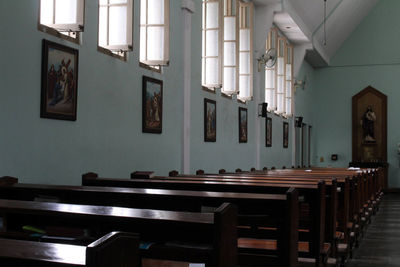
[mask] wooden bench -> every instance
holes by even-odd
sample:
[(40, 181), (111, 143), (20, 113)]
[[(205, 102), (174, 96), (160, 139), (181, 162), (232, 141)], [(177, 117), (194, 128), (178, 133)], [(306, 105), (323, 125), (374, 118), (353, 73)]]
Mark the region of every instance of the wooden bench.
[(140, 267), (139, 256), (139, 239), (138, 235), (130, 233), (112, 232), (97, 240), (87, 246), (83, 246), (41, 242), (0, 238), (0, 265), (10, 267), (17, 267), (21, 266), (28, 267), (76, 267), (80, 266), (95, 267)]
[[(284, 194), (260, 194), (192, 191), (151, 189), (91, 187), (79, 186), (41, 185), (15, 183), (0, 187), (0, 198), (30, 200), (38, 199), (57, 202), (130, 207), (199, 212), (204, 207), (217, 207), (226, 201), (235, 204), (238, 210), (239, 244), (245, 242), (265, 242), (271, 245), (262, 250), (258, 248), (251, 251), (248, 245), (244, 247), (239, 246), (239, 261), (242, 266), (248, 263), (267, 264), (273, 266), (297, 266), (298, 249), (295, 245), (298, 239), (297, 235), (299, 208), (297, 190), (291, 188)], [(271, 241), (267, 242), (266, 237)]]
[[(89, 173), (82, 176), (82, 184), (90, 186), (122, 187), (139, 188), (156, 188), (185, 190), (202, 191), (233, 192), (271, 194), (284, 194), (292, 185), (286, 184), (261, 184), (246, 182), (237, 182), (187, 181), (160, 179), (157, 177), (150, 179), (126, 179), (104, 178), (98, 178), (97, 174), (93, 173)], [(299, 195), (309, 204), (309, 212), (306, 220), (300, 220), (300, 223), (307, 224), (308, 231), (300, 233), (299, 240), (301, 240), (304, 235), (305, 241), (310, 242), (307, 250), (298, 251), (301, 258), (305, 257), (314, 259), (316, 266), (322, 266), (326, 261), (330, 253), (331, 245), (324, 245), (325, 237), (325, 194), (325, 182), (317, 183), (310, 182), (309, 184), (299, 183), (293, 187), (299, 190)]]
[(89, 230), (89, 235), (95, 238), (111, 231), (122, 231), (139, 233), (141, 244), (147, 244), (146, 248), (140, 250), (140, 256), (144, 258), (191, 262), (201, 262), (209, 266), (222, 266), (231, 267), (236, 266), (237, 256), (236, 252), (237, 244), (236, 208), (232, 205), (226, 203), (222, 205), (213, 213), (202, 213), (167, 211), (143, 209), (134, 209), (118, 207), (96, 206), (11, 200), (0, 199), (0, 212), (3, 222), (3, 227), (0, 232), (0, 236), (5, 235), (11, 238), (15, 232), (15, 237), (21, 237), (21, 229), (28, 224), (45, 230), (50, 227), (54, 228), (61, 227), (76, 227)]

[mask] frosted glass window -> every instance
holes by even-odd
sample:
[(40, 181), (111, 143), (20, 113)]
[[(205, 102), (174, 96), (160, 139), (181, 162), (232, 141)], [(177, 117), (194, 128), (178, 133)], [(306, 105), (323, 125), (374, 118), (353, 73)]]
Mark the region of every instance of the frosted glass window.
[(141, 37), (140, 46), (140, 62), (153, 66), (167, 65), (169, 61), (169, 0), (140, 0), (140, 39)]
[(284, 75), (284, 59), (283, 57), (279, 57), (277, 60), (277, 75)]
[(236, 18), (234, 17), (225, 17), (224, 22), (224, 40), (227, 41), (235, 41), (236, 39), (236, 24), (235, 22)]
[(127, 43), (127, 33), (126, 35), (127, 29), (127, 7), (125, 6), (114, 6), (109, 8), (109, 44), (112, 45), (122, 45)]
[(266, 90), (265, 91), (265, 102), (268, 103), (268, 110), (273, 110), (275, 108), (274, 97), (275, 99), (274, 94), (274, 90), (268, 89)]
[(149, 9), (148, 16), (148, 24), (164, 24), (164, 5), (165, 1), (163, 0), (147, 0), (148, 4), (148, 11)]
[(58, 24), (69, 24), (76, 23), (77, 19), (77, 0), (56, 0), (55, 17), (55, 23)]
[(103, 7), (100, 7), (99, 12), (99, 45), (102, 46), (106, 46), (107, 44), (107, 29), (108, 13), (107, 8)]
[(253, 54), (253, 17), (254, 7), (251, 2), (247, 3), (239, 1), (239, 6), (239, 70), (239, 99), (245, 101), (251, 100), (252, 96), (253, 63), (253, 59), (251, 55)]
[(216, 58), (208, 58), (207, 57), (205, 66), (206, 72), (206, 83), (209, 84), (218, 84), (219, 71), (218, 64), (218, 59)]
[(217, 2), (209, 2), (211, 3), (207, 3), (206, 23), (206, 28), (210, 29), (211, 28), (218, 28), (219, 26), (219, 22), (218, 24), (219, 18), (219, 13), (218, 15), (219, 9), (219, 3)]
[(83, 31), (84, 0), (40, 0), (40, 24), (53, 28), (60, 32), (76, 32)]
[(285, 111), (284, 108), (284, 95), (282, 94), (277, 94), (277, 112), (279, 113), (283, 113)]
[(223, 85), (224, 91), (228, 92), (232, 92), (236, 91), (236, 69), (234, 68), (230, 68), (226, 67), (228, 68), (224, 68), (224, 83)]
[(234, 42), (225, 42), (224, 47), (224, 66), (235, 66), (236, 64), (236, 43)]
[(240, 50), (250, 50), (250, 29), (246, 30), (240, 30)]
[(292, 78), (291, 79), (292, 72), (292, 68), (291, 64), (286, 64), (286, 80), (291, 80)]
[(240, 74), (249, 74), (250, 72), (250, 54), (245, 52), (241, 52), (243, 53), (240, 53)]
[(284, 87), (285, 89), (284, 82), (284, 77), (282, 76), (278, 76), (277, 79), (277, 93), (284, 93)]
[(206, 56), (218, 56), (218, 39), (219, 41), (218, 31), (216, 30), (210, 30), (206, 32), (206, 41), (207, 39), (206, 47)]
[(153, 60), (160, 61), (164, 59), (164, 28), (162, 27), (149, 27), (148, 30), (148, 58), (149, 60)]
[(291, 105), (291, 100), (292, 99), (288, 98), (286, 100), (286, 112), (284, 112), (288, 115), (291, 115), (292, 114)]
[(265, 82), (266, 86), (265, 87), (269, 89), (274, 89), (275, 87), (275, 73), (274, 69), (267, 69), (266, 72)]
[(292, 94), (291, 92), (292, 90), (291, 91), (292, 86), (292, 82), (290, 81), (286, 81), (286, 97), (289, 98), (290, 98)]
[(221, 87), (221, 77), (220, 73), (224, 73), (223, 68), (222, 55), (222, 51), (220, 51), (220, 45), (225, 45), (221, 43), (222, 39), (220, 26), (222, 19), (219, 14), (221, 1), (219, 0), (203, 0), (202, 17), (202, 85), (213, 90), (217, 87)]
[[(109, 0), (109, 3), (112, 4), (125, 4), (129, 1), (127, 0)], [(105, 0), (102, 1), (107, 2)]]

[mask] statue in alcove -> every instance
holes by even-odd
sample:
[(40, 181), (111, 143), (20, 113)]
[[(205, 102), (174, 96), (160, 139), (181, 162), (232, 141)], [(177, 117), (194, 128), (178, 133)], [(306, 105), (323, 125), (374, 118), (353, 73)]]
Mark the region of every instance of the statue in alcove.
[(363, 115), (361, 122), (361, 123), (363, 130), (363, 134), (364, 142), (367, 143), (372, 143), (376, 142), (376, 141), (374, 133), (374, 125), (376, 120), (376, 116), (371, 106), (368, 106), (367, 109)]

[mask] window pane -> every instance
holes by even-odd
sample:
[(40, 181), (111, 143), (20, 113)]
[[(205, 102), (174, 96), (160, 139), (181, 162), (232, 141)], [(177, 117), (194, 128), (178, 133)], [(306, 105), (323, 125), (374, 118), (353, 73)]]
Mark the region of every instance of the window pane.
[(164, 27), (148, 27), (148, 42), (147, 53), (148, 60), (163, 60), (164, 58)]
[(53, 0), (43, 0), (41, 1), (40, 14), (40, 23), (43, 24), (53, 24)]
[(236, 59), (235, 61), (236, 53), (236, 43), (232, 42), (227, 42), (225, 43), (224, 44), (224, 65), (227, 66), (235, 66), (236, 64)]
[(76, 23), (77, 19), (77, 0), (56, 0), (55, 20), (56, 24), (72, 24)]
[(206, 32), (206, 56), (218, 56), (218, 31), (216, 30), (210, 30)]
[(274, 96), (273, 92), (275, 91), (271, 90), (266, 90), (265, 93), (265, 102), (268, 103), (268, 108), (269, 110), (273, 109), (273, 104)]
[(250, 77), (248, 76), (240, 76), (239, 79), (239, 89), (240, 91), (239, 96), (242, 98), (246, 98), (250, 97)]
[(122, 45), (127, 44), (127, 7), (125, 6), (113, 6), (109, 8), (109, 45)]
[(102, 46), (106, 46), (107, 44), (107, 20), (108, 22), (107, 13), (107, 7), (100, 7), (99, 14), (99, 45)]
[(140, 24), (146, 24), (146, 15), (147, 17), (146, 8), (146, 4), (147, 0), (141, 0), (140, 3)]
[(284, 93), (284, 77), (282, 76), (278, 76), (277, 79), (277, 93)]
[(235, 23), (235, 17), (225, 17), (224, 20), (224, 40), (228, 40), (232, 41), (236, 40)]
[(277, 111), (280, 113), (284, 112), (284, 108), (283, 110), (284, 104), (284, 98), (283, 94), (278, 94), (277, 97)]
[(292, 114), (291, 107), (291, 100), (292, 99), (288, 98), (286, 100), (286, 113), (287, 115), (291, 115)]
[(108, 4), (108, 0), (99, 0), (99, 4), (101, 5), (105, 5)]
[(242, 74), (250, 74), (250, 53), (246, 52), (242, 52), (241, 54), (240, 52), (240, 59), (239, 64), (240, 62), (239, 73)]
[(164, 24), (164, 0), (148, 0), (148, 24)]
[(218, 84), (218, 75), (219, 71), (218, 64), (218, 59), (216, 58), (207, 58), (206, 61), (206, 84)]
[(145, 26), (141, 26), (140, 29), (140, 61), (142, 61), (146, 60), (146, 28)]
[(250, 50), (250, 29), (244, 29), (240, 30), (240, 45), (239, 47), (241, 51), (246, 50)]
[(218, 26), (218, 6), (219, 8), (218, 2), (212, 2), (206, 4), (207, 8), (206, 19), (206, 28), (217, 28)]
[(275, 87), (275, 73), (274, 69), (267, 69), (266, 72), (265, 83), (265, 87), (268, 88), (274, 89)]
[(278, 57), (277, 62), (277, 74), (280, 75), (284, 75), (284, 58), (282, 57)]
[(291, 93), (292, 89), (291, 91), (292, 86), (292, 82), (291, 81), (287, 81), (286, 84), (286, 97), (291, 97)]
[(236, 87), (236, 69), (234, 68), (224, 68), (224, 78), (223, 91), (227, 92), (231, 92), (235, 91)]
[(291, 80), (292, 71), (292, 67), (291, 64), (286, 64), (286, 80)]
[(127, 3), (127, 0), (109, 0), (110, 4), (116, 4)]

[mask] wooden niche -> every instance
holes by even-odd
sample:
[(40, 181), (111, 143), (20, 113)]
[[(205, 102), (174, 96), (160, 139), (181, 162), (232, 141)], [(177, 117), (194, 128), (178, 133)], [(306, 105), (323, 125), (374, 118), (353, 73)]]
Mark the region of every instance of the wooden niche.
[(368, 163), (387, 163), (387, 96), (370, 86), (369, 86), (351, 98), (352, 100), (352, 158), (353, 162)]

